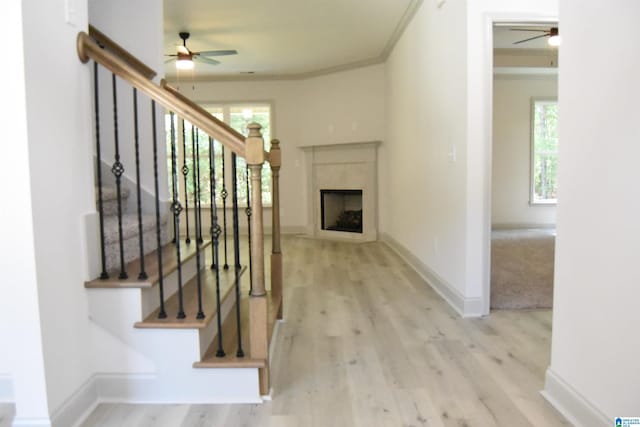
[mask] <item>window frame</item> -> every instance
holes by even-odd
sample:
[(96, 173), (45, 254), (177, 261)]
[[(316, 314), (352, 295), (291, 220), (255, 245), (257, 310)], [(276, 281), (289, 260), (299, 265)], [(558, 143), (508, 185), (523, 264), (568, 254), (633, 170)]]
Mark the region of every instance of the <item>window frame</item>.
[[(553, 199), (536, 199), (535, 194), (535, 157), (536, 153), (535, 140), (535, 108), (538, 103), (545, 103), (547, 104), (552, 103), (556, 104), (557, 109), (558, 101), (557, 97), (531, 97), (530, 102), (530, 110), (529, 114), (530, 128), (529, 179), (529, 206), (553, 206), (557, 205), (557, 198)], [(557, 147), (556, 149), (556, 156), (557, 154)]]
[[(254, 107), (268, 107), (269, 112), (270, 138), (272, 138), (275, 132), (274, 105), (273, 101), (242, 101), (238, 102), (228, 101), (223, 102), (198, 102), (199, 105), (212, 114), (214, 111), (222, 113), (222, 121), (230, 125), (231, 109), (235, 108)], [(225, 180), (230, 185), (232, 177), (231, 174), (231, 151), (226, 148), (224, 161), (228, 165), (225, 169)], [(271, 192), (270, 169), (268, 162), (263, 165), (263, 179), (268, 176), (269, 178), (269, 189)], [(178, 175), (178, 194), (186, 194), (181, 172)], [(179, 170), (181, 166), (184, 154), (180, 147), (177, 158)], [(216, 199), (216, 205), (218, 209), (222, 208), (222, 200), (218, 191)], [(267, 208), (271, 208), (271, 196), (266, 201), (263, 197), (263, 207)], [(246, 200), (239, 200), (238, 208), (247, 208)], [(210, 201), (201, 201), (202, 208), (211, 208)], [(269, 146), (270, 142), (265, 138), (265, 150)], [(227, 206), (228, 209), (232, 202), (229, 194)], [(199, 158), (207, 158), (208, 156), (201, 155)], [(181, 144), (181, 137), (176, 142)], [(172, 155), (168, 152), (168, 159)], [(216, 140), (216, 145), (221, 143)], [(175, 128), (179, 130), (179, 125)], [(177, 134), (181, 135), (181, 131)], [(168, 174), (171, 175), (171, 170)]]

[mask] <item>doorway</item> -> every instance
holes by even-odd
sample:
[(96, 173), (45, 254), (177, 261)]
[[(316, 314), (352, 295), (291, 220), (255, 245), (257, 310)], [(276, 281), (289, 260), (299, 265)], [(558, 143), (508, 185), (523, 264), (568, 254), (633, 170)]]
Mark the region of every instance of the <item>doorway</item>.
[(493, 22), (492, 106), (491, 211), (489, 282), (490, 309), (552, 309), (555, 241), (555, 208), (557, 189), (557, 124), (558, 118), (557, 101), (558, 47), (549, 45), (560, 32), (556, 22)]

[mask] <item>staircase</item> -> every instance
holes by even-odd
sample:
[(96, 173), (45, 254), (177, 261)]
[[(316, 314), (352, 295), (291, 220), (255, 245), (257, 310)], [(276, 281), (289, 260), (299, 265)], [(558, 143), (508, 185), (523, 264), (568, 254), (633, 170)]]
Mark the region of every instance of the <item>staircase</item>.
[[(103, 399), (171, 403), (256, 403), (270, 393), (269, 372), (270, 345), (277, 319), (282, 319), (282, 257), (280, 249), (279, 190), (280, 148), (277, 140), (272, 141), (270, 152), (265, 152), (259, 124), (250, 124), (246, 137), (218, 120), (163, 82), (158, 86), (151, 80), (155, 73), (102, 33), (90, 27), (90, 34), (78, 34), (78, 53), (82, 62), (93, 60), (95, 118), (96, 211), (99, 218), (99, 232), (87, 239), (100, 247), (100, 272), (86, 283), (98, 374), (96, 380), (98, 392)], [(262, 220), (262, 167), (268, 159), (271, 168), (273, 233), (269, 243), (264, 235)], [(248, 236), (239, 236), (238, 181), (236, 171), (238, 157), (245, 159), (250, 175), (246, 183), (249, 207), (243, 209), (249, 222)], [(126, 118), (117, 112), (124, 82), (133, 93), (133, 118), (135, 137), (126, 139), (118, 132)], [(223, 182), (221, 192), (215, 180), (214, 139), (223, 144), (223, 166), (225, 149), (231, 151), (232, 182)], [(168, 133), (169, 148), (164, 153), (164, 135), (157, 135), (156, 108), (165, 107), (172, 125)], [(139, 108), (144, 103), (151, 104), (151, 142), (141, 139)], [(105, 105), (113, 109), (111, 137), (103, 130)], [(201, 151), (209, 144), (209, 170), (201, 170)], [(178, 179), (191, 179), (193, 190), (180, 193)], [(170, 160), (169, 183), (160, 178), (168, 156)], [(186, 160), (188, 147), (195, 159), (190, 165), (177, 163), (178, 156)], [(202, 188), (201, 172), (209, 175), (209, 188)], [(271, 249), (271, 264), (265, 269), (264, 253)], [(209, 140), (200, 140), (198, 129), (207, 134)], [(190, 126), (192, 131), (189, 141), (185, 130)], [(208, 191), (210, 199), (204, 201), (201, 195)], [(111, 93), (101, 94), (105, 87), (111, 87)], [(134, 158), (127, 158), (125, 152), (135, 152)], [(152, 181), (154, 189), (144, 187)]]

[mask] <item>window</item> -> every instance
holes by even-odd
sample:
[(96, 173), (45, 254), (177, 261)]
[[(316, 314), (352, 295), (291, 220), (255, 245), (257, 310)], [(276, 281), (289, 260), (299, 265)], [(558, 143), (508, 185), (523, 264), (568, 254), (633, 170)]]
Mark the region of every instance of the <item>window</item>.
[[(210, 206), (210, 200), (209, 138), (205, 133), (196, 129), (192, 129), (192, 125), (186, 121), (178, 120), (174, 116), (174, 127), (177, 131), (176, 150), (176, 164), (178, 172), (178, 183), (177, 188), (178, 194), (184, 194), (185, 188), (190, 201), (194, 200), (195, 186), (193, 176), (193, 136), (198, 136), (196, 140), (199, 144), (199, 156), (197, 160), (200, 170), (200, 201), (203, 206)], [(225, 122), (243, 135), (247, 136), (247, 125), (253, 121), (263, 125), (261, 130), (265, 144), (267, 150), (271, 139), (271, 106), (267, 104), (253, 104), (204, 105), (204, 108), (217, 118)], [(218, 206), (222, 206), (221, 194), (223, 186), (222, 155), (222, 145), (217, 141), (213, 141), (215, 178), (216, 188), (216, 202)], [(245, 207), (247, 203), (246, 175), (247, 171), (246, 163), (243, 158), (237, 158), (238, 204)], [(263, 205), (271, 205), (271, 181), (269, 164), (265, 162), (262, 171), (262, 199)], [(227, 205), (231, 205), (231, 190), (232, 180), (231, 151), (225, 149), (225, 184), (228, 192)], [(174, 189), (171, 180), (171, 120), (167, 114), (166, 121), (169, 184), (171, 195)], [(189, 171), (187, 176), (186, 183), (181, 171), (185, 164)]]
[(531, 159), (531, 185), (530, 204), (556, 204), (558, 185), (557, 181), (558, 161), (558, 106), (556, 100), (532, 99), (532, 116), (531, 120), (532, 126)]

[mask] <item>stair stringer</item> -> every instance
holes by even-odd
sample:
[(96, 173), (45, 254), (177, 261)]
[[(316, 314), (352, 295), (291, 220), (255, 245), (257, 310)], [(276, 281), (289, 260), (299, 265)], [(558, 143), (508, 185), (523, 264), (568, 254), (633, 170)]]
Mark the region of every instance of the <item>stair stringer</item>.
[[(257, 403), (262, 402), (259, 392), (258, 368), (236, 368), (196, 369), (192, 367), (193, 363), (200, 360), (217, 332), (217, 323), (215, 318), (203, 329), (139, 329), (132, 326), (145, 317), (144, 312), (152, 309), (145, 300), (149, 291), (157, 291), (157, 286), (148, 289), (132, 288), (108, 288), (88, 289), (88, 296), (94, 365), (95, 379), (99, 396), (103, 400), (131, 402), (182, 403)], [(222, 307), (223, 318), (231, 314), (235, 303), (235, 295), (229, 295)]]

